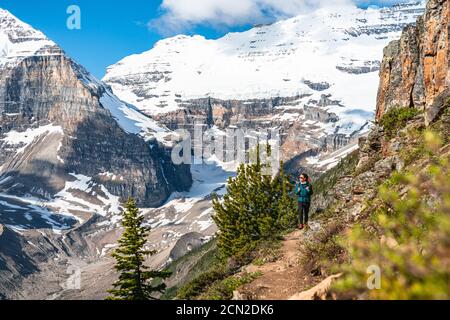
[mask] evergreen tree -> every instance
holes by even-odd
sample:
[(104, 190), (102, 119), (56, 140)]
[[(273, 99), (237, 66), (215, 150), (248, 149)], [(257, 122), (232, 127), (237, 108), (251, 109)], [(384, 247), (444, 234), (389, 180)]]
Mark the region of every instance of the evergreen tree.
[(260, 184), (260, 186), (256, 194), (257, 198), (258, 218), (257, 216), (258, 221), (259, 237), (263, 239), (267, 239), (273, 236), (276, 231), (277, 219), (277, 215), (273, 205), (278, 201), (277, 193), (278, 194), (277, 186), (274, 182), (275, 180), (272, 175), (271, 157), (272, 153), (271, 148), (269, 143), (267, 143), (266, 148), (261, 155), (262, 156), (260, 170), (256, 179)]
[(231, 178), (228, 180), (227, 193), (224, 197), (222, 203), (217, 196), (214, 196), (213, 205), (216, 213), (213, 217), (214, 221), (220, 230), (220, 234), (218, 238), (218, 248), (222, 256), (231, 256), (237, 252), (236, 249), (245, 245), (245, 237), (241, 237), (240, 231), (242, 223), (243, 222), (239, 221), (241, 216), (245, 215), (249, 208), (249, 205), (247, 201), (247, 173), (246, 175), (247, 169), (243, 163), (238, 169), (236, 178)]
[[(242, 164), (238, 169), (236, 177), (228, 180), (227, 192), (221, 202), (216, 195), (213, 200), (213, 206), (215, 210), (214, 220), (219, 229), (218, 238), (218, 248), (223, 257), (229, 257), (245, 251), (255, 241), (272, 238), (285, 228), (296, 224), (296, 210), (295, 199), (290, 196), (292, 186), (289, 181), (289, 177), (285, 174), (283, 168), (274, 178), (270, 173), (270, 164), (266, 159), (261, 161), (260, 147), (257, 146), (255, 162), (247, 165)], [(270, 156), (270, 145), (266, 149), (266, 155)]]
[(273, 187), (278, 193), (275, 197), (279, 200), (274, 203), (274, 210), (277, 214), (277, 220), (278, 224), (277, 228), (284, 230), (294, 228), (297, 223), (297, 216), (298, 212), (296, 199), (292, 195), (292, 191), (294, 187), (290, 181), (290, 177), (284, 173), (284, 164), (285, 163), (281, 162), (280, 167), (280, 171), (273, 183), (277, 185)]
[(150, 271), (148, 267), (144, 265), (146, 256), (155, 254), (157, 252), (144, 249), (149, 229), (141, 225), (144, 218), (140, 213), (134, 201), (131, 197), (127, 202), (123, 217), (122, 224), (125, 229), (119, 242), (119, 246), (112, 255), (116, 260), (116, 264), (115, 269), (120, 273), (119, 280), (114, 283), (114, 289), (108, 291), (112, 296), (107, 299), (112, 300), (154, 300), (153, 293), (158, 292), (162, 293), (165, 288), (165, 284), (153, 285), (150, 282), (155, 279), (164, 279), (170, 276), (170, 272)]

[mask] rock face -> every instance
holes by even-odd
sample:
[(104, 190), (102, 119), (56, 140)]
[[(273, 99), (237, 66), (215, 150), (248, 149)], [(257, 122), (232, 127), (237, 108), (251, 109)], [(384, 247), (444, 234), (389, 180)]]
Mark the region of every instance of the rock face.
[[(171, 160), (170, 149), (145, 137), (146, 129), (163, 130), (134, 107), (121, 101), (112, 94), (110, 87), (94, 78), (91, 74), (65, 54), (57, 45), (40, 32), (19, 20), (7, 11), (0, 9), (0, 299), (47, 298), (53, 293), (59, 293), (66, 289), (65, 284), (72, 270), (79, 270), (89, 264), (99, 262), (102, 271), (87, 273), (105, 275), (108, 288), (116, 276), (105, 252), (119, 239), (118, 215), (121, 210), (121, 202), (131, 196), (135, 198), (140, 206), (148, 208), (160, 206), (174, 191), (186, 191), (193, 185), (190, 169), (188, 165), (175, 166)], [(106, 288), (99, 288), (90, 297), (104, 298)], [(91, 281), (84, 280), (85, 285)]]
[[(5, 11), (0, 13), (1, 32), (8, 41), (0, 61), (0, 148), (2, 152), (0, 159), (0, 192), (21, 196), (29, 195), (47, 200), (65, 188), (66, 182), (74, 180), (73, 174), (92, 178), (92, 184), (103, 185), (110, 194), (124, 200), (131, 196), (137, 199), (140, 205), (149, 207), (161, 205), (173, 191), (186, 191), (192, 183), (188, 166), (177, 167), (171, 164), (170, 156), (156, 144), (152, 145), (125, 125), (118, 112), (136, 111), (113, 96), (108, 87), (95, 79), (83, 68), (68, 57), (54, 44), (39, 32), (24, 24)], [(44, 47), (31, 52), (18, 52), (12, 49), (41, 41)], [(96, 197), (85, 193), (84, 200)]]
[[(296, 104), (299, 99), (308, 99), (309, 95), (304, 95), (288, 98), (281, 98), (238, 100), (224, 100), (209, 98), (187, 100), (183, 102), (183, 108), (166, 113), (157, 114), (152, 116), (154, 120), (172, 130), (187, 129), (194, 137), (194, 126), (200, 124), (206, 129), (214, 128), (224, 133), (228, 129), (240, 129), (250, 131), (260, 131), (265, 130), (269, 133), (272, 129), (279, 128), (283, 160), (290, 160), (304, 150), (313, 150), (317, 149), (331, 151), (336, 150), (346, 145), (353, 135), (357, 134), (359, 130), (350, 135), (335, 133), (323, 134), (323, 125), (336, 123), (339, 119), (336, 114), (327, 111), (324, 107), (340, 104), (339, 102), (330, 100), (324, 95), (318, 100), (309, 99), (310, 105), (319, 105), (319, 107), (305, 105), (304, 109), (297, 109)], [(296, 120), (300, 114), (304, 121)], [(285, 110), (289, 108), (295, 108), (292, 110)]]
[(188, 253), (200, 247), (204, 244), (203, 238), (204, 238), (202, 234), (196, 232), (192, 232), (184, 235), (179, 239), (174, 247), (170, 253), (170, 259), (174, 261), (184, 256)]
[(336, 275), (330, 276), (314, 287), (306, 291), (301, 292), (290, 297), (289, 300), (326, 300), (331, 287), (334, 281), (335, 281), (342, 276), (342, 274), (338, 274)]
[(104, 79), (119, 97), (137, 106), (140, 110), (171, 129), (190, 128), (197, 122), (210, 126), (216, 126), (221, 130), (234, 127), (261, 130), (278, 127), (282, 134), (282, 156), (286, 161), (308, 150), (333, 151), (343, 146), (367, 129), (374, 114), (378, 72), (381, 64), (382, 50), (390, 40), (398, 39), (403, 28), (414, 22), (419, 15), (423, 13), (424, 1), (416, 1), (387, 8), (366, 10), (343, 6), (338, 13), (333, 9), (325, 8), (309, 15), (302, 15), (270, 25), (259, 26), (245, 32), (228, 34), (219, 39), (209, 40), (199, 36), (178, 36), (160, 41), (150, 51), (127, 57), (109, 68)]
[[(32, 276), (45, 268), (47, 261), (56, 261), (54, 267), (54, 272), (49, 274), (47, 281), (58, 274), (64, 274), (66, 269), (59, 259), (64, 256), (69, 256), (73, 253), (65, 246), (63, 242), (55, 240), (49, 232), (45, 231), (29, 231), (26, 235), (20, 234), (0, 224), (0, 299), (17, 299), (24, 298), (27, 294), (33, 290), (39, 290), (39, 287), (28, 286), (28, 289), (18, 290), (20, 283), (25, 279)], [(62, 281), (65, 278), (61, 277)]]
[[(423, 129), (439, 116), (444, 125), (442, 134), (448, 137), (448, 115), (441, 111), (446, 109), (450, 106), (449, 99), (450, 64), (449, 60), (450, 4), (449, 0), (429, 0), (425, 14), (419, 18), (416, 27), (408, 26), (404, 31), (400, 40), (391, 43), (384, 49), (384, 57), (380, 74), (380, 85), (378, 94), (377, 119), (381, 118), (387, 111), (398, 106), (414, 107), (425, 111), (424, 116), (415, 118), (408, 123), (408, 128)], [(402, 171), (406, 164), (400, 152), (416, 142), (413, 136), (402, 136), (398, 135), (394, 138), (386, 138), (382, 126), (374, 125), (367, 136), (359, 139), (359, 150), (351, 156), (356, 159), (342, 164), (345, 170), (352, 170), (354, 174), (342, 176), (339, 172), (337, 185), (322, 195), (316, 195), (313, 203), (312, 212), (319, 212), (335, 203), (341, 201), (343, 207), (335, 212), (344, 212), (350, 216), (360, 214), (365, 200), (376, 197), (378, 186), (394, 171)], [(326, 174), (330, 176), (336, 172), (330, 171)]]
[(426, 122), (430, 123), (436, 116), (450, 94), (449, 88), (450, 78), (449, 68), (450, 64), (450, 2), (446, 0), (429, 0), (425, 15), (419, 18), (416, 25), (407, 27), (399, 41), (394, 41), (384, 50), (384, 58), (380, 73), (380, 85), (378, 94), (376, 115), (378, 120), (388, 110), (397, 106), (408, 107), (414, 107), (425, 111)]

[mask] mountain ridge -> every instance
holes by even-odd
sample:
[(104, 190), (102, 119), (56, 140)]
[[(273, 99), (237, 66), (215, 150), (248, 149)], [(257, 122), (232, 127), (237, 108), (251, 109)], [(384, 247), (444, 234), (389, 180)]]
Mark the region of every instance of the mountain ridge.
[[(266, 99), (224, 100), (208, 97), (181, 101), (186, 106), (167, 115), (153, 115), (149, 119), (142, 109), (122, 101), (111, 92), (109, 86), (92, 77), (83, 67), (61, 54), (41, 55), (38, 48), (35, 55), (19, 62), (11, 81), (5, 84), (0, 80), (0, 147), (0, 175), (0, 190), (13, 194), (0, 193), (0, 296), (18, 298), (44, 298), (57, 299), (102, 298), (116, 276), (109, 253), (120, 235), (118, 214), (110, 214), (118, 209), (119, 195), (129, 195), (124, 179), (140, 185), (149, 176), (156, 176), (155, 185), (167, 178), (176, 185), (171, 189), (160, 185), (157, 194), (142, 205), (166, 203), (161, 207), (144, 210), (146, 225), (154, 227), (148, 244), (159, 253), (148, 262), (156, 269), (209, 241), (215, 230), (211, 222), (210, 189), (223, 194), (225, 175), (233, 175), (218, 166), (193, 165), (188, 173), (186, 167), (177, 169), (164, 161), (170, 148), (162, 141), (176, 129), (191, 126), (195, 120), (204, 121), (216, 131), (237, 125), (253, 129), (282, 127), (288, 139), (283, 142), (288, 159), (300, 151), (308, 163), (327, 169), (350, 153), (351, 165), (357, 167), (357, 174), (329, 178), (334, 174), (340, 174), (341, 165), (324, 176), (323, 184), (340, 185), (318, 193), (313, 211), (344, 215), (350, 224), (359, 218), (365, 200), (375, 196), (378, 180), (405, 166), (404, 154), (398, 152), (401, 146), (415, 145), (415, 139), (395, 137), (392, 141), (385, 139), (381, 128), (377, 125), (366, 138), (350, 133), (336, 133), (338, 112), (343, 106), (342, 101), (326, 92), (334, 85), (321, 79), (304, 79), (303, 83), (314, 95), (287, 97), (270, 97)], [(336, 71), (350, 77), (358, 77), (369, 72), (372, 77), (378, 68), (387, 65), (368, 60), (360, 64), (349, 61)], [(83, 276), (83, 287), (78, 292), (63, 286), (68, 276), (65, 272), (68, 267), (77, 267)], [(22, 174), (37, 173), (44, 179), (51, 177), (61, 181), (37, 185)], [(194, 182), (190, 191), (175, 193), (165, 202), (167, 196), (176, 186), (189, 188), (189, 181), (180, 181), (191, 172)], [(349, 109), (349, 116), (360, 118), (362, 127), (367, 132), (368, 114), (362, 114)], [(406, 130), (424, 127), (422, 118), (417, 116), (408, 123)], [(349, 37), (365, 37), (374, 30), (351, 30)], [(325, 219), (324, 224), (313, 224), (311, 235), (332, 225)], [(334, 134), (309, 136), (313, 130), (324, 130), (331, 127)], [(64, 207), (72, 211), (65, 217), (51, 215)], [(289, 237), (288, 268), (292, 262), (293, 239)], [(135, 190), (131, 183), (131, 193), (146, 198), (148, 190)], [(326, 146), (333, 152), (323, 159), (318, 154)], [(126, 153), (129, 157), (112, 161), (108, 156)], [(246, 291), (253, 292), (252, 281), (238, 297), (245, 297)], [(436, 117), (441, 116), (446, 105), (435, 102), (439, 108)], [(139, 168), (142, 163), (151, 169), (148, 175)], [(0, 74), (8, 74), (9, 70), (0, 64)], [(304, 143), (288, 138), (293, 136), (302, 136)], [(311, 273), (321, 275), (322, 269), (312, 268)], [(53, 197), (57, 197), (48, 202), (39, 197)], [(299, 118), (304, 122), (304, 126), (295, 123)], [(62, 85), (66, 92), (54, 90)], [(62, 100), (68, 108), (57, 106)], [(32, 192), (36, 194), (34, 198), (25, 197)], [(171, 279), (171, 284), (177, 285), (177, 279)], [(131, 168), (130, 172), (124, 174), (124, 168)], [(328, 207), (337, 200), (337, 207)], [(271, 112), (282, 108), (280, 114)], [(149, 138), (153, 134), (159, 142)], [(352, 157), (359, 155), (359, 163)], [(184, 269), (177, 277), (183, 278)]]
[[(104, 130), (105, 126), (102, 122), (109, 122), (108, 126), (119, 126), (113, 129), (118, 138), (121, 134), (122, 139), (134, 140), (137, 148), (142, 150), (142, 157), (151, 158), (150, 148), (143, 138), (132, 137), (146, 128), (138, 127), (133, 128), (133, 120), (129, 117), (134, 117), (153, 125), (151, 121), (147, 119), (135, 109), (115, 98), (108, 87), (89, 74), (86, 70), (71, 59), (55, 44), (46, 38), (41, 32), (35, 31), (29, 26), (15, 19), (11, 14), (4, 11), (4, 17), (0, 22), (8, 27), (2, 29), (2, 33), (21, 45), (35, 42), (44, 43), (43, 47), (29, 51), (22, 55), (9, 57), (8, 62), (2, 69), (3, 77), (2, 112), (2, 130), (4, 134), (13, 127), (20, 129), (20, 125), (25, 127), (43, 121), (58, 124), (68, 131), (68, 136), (76, 136), (75, 132), (81, 132), (78, 128), (84, 120), (97, 122), (97, 126), (92, 126), (94, 136)], [(149, 200), (149, 194), (141, 193), (138, 197), (136, 192), (126, 194), (109, 184), (112, 192), (118, 194), (124, 199), (132, 195), (140, 199), (148, 206), (154, 204), (158, 205), (164, 202), (170, 195), (170, 186), (166, 186), (161, 173), (160, 165), (149, 164), (154, 167), (160, 184), (166, 188), (160, 200)], [(111, 171), (106, 162), (97, 166), (88, 172), (81, 166), (66, 169), (70, 172), (81, 173), (91, 176)], [(66, 160), (62, 155), (56, 164), (63, 167), (69, 163), (75, 163), (76, 153), (66, 154)], [(99, 160), (94, 149), (89, 152), (94, 158), (83, 163), (92, 164)], [(41, 49), (46, 48), (52, 43), (52, 51), (50, 55)], [(110, 160), (118, 159), (127, 152), (110, 156)], [(179, 190), (184, 190), (189, 184), (188, 180), (184, 186), (183, 179)], [(27, 86), (39, 88), (41, 92), (37, 94)], [(61, 99), (62, 106), (56, 106), (53, 100)], [(3, 178), (8, 178), (4, 174), (8, 166), (3, 162)], [(167, 173), (169, 179), (173, 176), (166, 164)], [(133, 155), (132, 149), (128, 149), (127, 157)], [(168, 158), (162, 150), (158, 156)], [(48, 76), (40, 76), (39, 72), (43, 73), (47, 72)], [(108, 150), (115, 150), (114, 142)], [(70, 145), (70, 141), (65, 140), (63, 145)], [(22, 27), (16, 35), (16, 26)], [(89, 141), (85, 139), (85, 146), (89, 145)], [(59, 84), (60, 89), (48, 89), (52, 87), (56, 88)], [(119, 176), (119, 171), (115, 170), (114, 174)], [(79, 150), (83, 149), (83, 145), (78, 145)], [(127, 178), (121, 181), (134, 181)], [(150, 172), (143, 174), (150, 176)], [(56, 188), (62, 190), (61, 185)], [(97, 127), (101, 130), (94, 131)], [(43, 99), (45, 94), (47, 101)], [(147, 182), (144, 186), (150, 186)], [(105, 137), (104, 142), (109, 140)], [(103, 151), (108, 153), (107, 148)], [(124, 130), (122, 134), (120, 127)], [(62, 150), (67, 152), (71, 150)]]
[(413, 1), (392, 8), (374, 9), (343, 8), (341, 12), (334, 12), (328, 9), (319, 10), (306, 16), (300, 16), (241, 32), (230, 33), (218, 39), (209, 40), (197, 35), (191, 36), (181, 35), (159, 41), (151, 50), (130, 56), (109, 67), (103, 79), (121, 99), (131, 102), (156, 121), (172, 130), (187, 129), (193, 134), (193, 128), (196, 123), (223, 130), (237, 128), (257, 130), (280, 129), (282, 158), (285, 162), (297, 156), (301, 158), (303, 167), (311, 166), (303, 155), (319, 151), (331, 152), (343, 147), (359, 136), (366, 133), (375, 114), (376, 104), (376, 90), (379, 80), (377, 73), (381, 65), (382, 50), (388, 42), (399, 38), (402, 28), (415, 22), (417, 17), (423, 12), (424, 1)]
[(191, 188), (192, 178), (189, 166), (175, 166), (171, 161), (171, 150), (146, 138), (147, 127), (163, 130), (134, 107), (120, 100), (112, 94), (109, 87), (98, 80), (44, 35), (3, 9), (0, 13), (0, 151), (0, 292), (3, 297), (23, 299), (28, 297), (47, 298), (49, 294), (66, 289), (61, 284), (67, 280), (66, 270), (103, 259), (102, 253), (119, 237), (121, 202), (131, 196), (135, 197), (141, 207), (157, 207), (166, 202), (174, 191), (182, 192)]
[[(312, 181), (314, 192), (311, 205), (311, 217), (308, 228), (300, 230), (282, 230), (281, 237), (269, 241), (264, 238), (257, 239), (236, 255), (221, 260), (217, 244), (200, 249), (198, 255), (174, 263), (168, 269), (180, 271), (169, 282), (171, 286), (166, 299), (285, 300), (445, 299), (449, 297), (448, 285), (449, 227), (450, 208), (448, 203), (450, 175), (450, 94), (447, 83), (443, 82), (450, 69), (448, 43), (450, 1), (430, 0), (425, 13), (416, 27), (407, 27), (399, 40), (392, 43), (386, 49), (382, 64), (379, 93), (387, 98), (378, 101), (378, 116), (368, 135), (359, 138), (357, 149), (350, 152), (339, 164)], [(406, 101), (411, 101), (412, 78), (426, 78), (427, 68), (435, 81), (424, 81), (423, 87), (416, 88), (417, 96), (426, 97), (421, 104), (399, 104), (397, 98), (406, 96)], [(419, 54), (424, 46), (432, 52), (427, 58), (433, 62), (422, 69), (424, 55)], [(372, 281), (380, 270), (382, 283), (377, 287)], [(225, 232), (234, 231), (239, 237), (239, 230), (225, 228)], [(393, 55), (391, 47), (399, 49)], [(412, 72), (401, 72), (409, 68)], [(230, 240), (226, 245), (234, 246)], [(228, 197), (236, 194), (230, 191)]]

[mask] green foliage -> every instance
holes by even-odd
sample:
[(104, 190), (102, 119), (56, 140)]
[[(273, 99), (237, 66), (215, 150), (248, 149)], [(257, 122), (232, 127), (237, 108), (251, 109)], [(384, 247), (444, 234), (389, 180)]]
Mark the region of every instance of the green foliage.
[[(177, 298), (182, 300), (203, 299), (211, 299), (218, 297), (217, 292), (222, 292), (221, 299), (229, 299), (232, 292), (238, 287), (246, 283), (251, 282), (254, 278), (245, 277), (239, 281), (232, 278), (238, 272), (240, 267), (256, 260), (262, 263), (275, 260), (278, 255), (278, 250), (281, 246), (277, 238), (270, 240), (262, 240), (252, 243), (250, 247), (245, 248), (235, 256), (226, 261), (217, 257), (205, 259), (203, 259), (192, 268), (194, 270), (201, 269), (201, 271), (197, 272), (197, 276), (180, 288), (177, 293)], [(208, 269), (203, 268), (205, 265), (208, 264)], [(253, 274), (254, 277), (259, 274)]]
[(380, 119), (380, 123), (383, 128), (388, 139), (392, 138), (400, 128), (404, 127), (408, 121), (412, 119), (420, 113), (418, 109), (410, 107), (396, 107), (398, 108), (393, 108), (384, 114), (382, 118)]
[(266, 263), (263, 258), (259, 257), (260, 258), (256, 258), (253, 262), (252, 264), (256, 266), (262, 266)]
[(314, 189), (315, 195), (321, 194), (335, 186), (339, 179), (346, 175), (350, 175), (354, 170), (358, 163), (359, 159), (358, 154), (358, 150), (350, 154), (340, 161), (338, 165), (329, 170), (320, 176), (314, 183)]
[(430, 127), (433, 132), (439, 132), (443, 145), (447, 145), (450, 141), (450, 108), (446, 108), (444, 114), (435, 122)]
[(166, 278), (171, 275), (169, 272), (149, 271), (147, 266), (144, 265), (145, 257), (157, 253), (154, 251), (145, 250), (144, 247), (147, 241), (148, 229), (142, 226), (143, 218), (136, 206), (135, 201), (130, 198), (126, 205), (126, 209), (123, 214), (122, 224), (125, 229), (119, 242), (119, 247), (114, 251), (112, 255), (116, 260), (116, 264), (115, 269), (120, 273), (119, 280), (114, 283), (114, 289), (107, 291), (113, 295), (107, 299), (112, 300), (145, 300), (156, 299), (151, 295), (155, 292), (163, 292), (165, 285), (161, 284), (153, 287), (150, 283), (152, 279), (159, 278)]
[(194, 299), (200, 295), (210, 286), (217, 281), (223, 280), (230, 275), (229, 271), (223, 266), (217, 265), (208, 271), (201, 274), (193, 280), (178, 290), (177, 298), (183, 300), (190, 300)]
[(261, 273), (245, 273), (239, 276), (234, 275), (224, 279), (220, 281), (215, 282), (205, 293), (200, 296), (200, 299), (205, 300), (231, 300), (233, 296), (233, 292), (238, 288), (243, 285), (250, 283), (256, 279), (261, 276)]
[[(211, 267), (217, 265), (220, 261), (217, 256), (217, 242), (215, 238), (200, 247), (191, 251), (182, 257), (174, 261), (164, 270), (170, 272), (178, 278), (176, 287), (169, 287), (161, 297), (162, 300), (173, 300), (178, 294), (179, 290), (201, 274), (211, 269)], [(186, 275), (181, 274), (179, 273), (186, 269)], [(160, 282), (160, 281), (153, 283), (155, 284)]]
[(396, 171), (391, 174), (390, 178), (385, 181), (380, 187), (387, 190), (397, 187), (403, 179), (404, 175), (404, 174), (401, 173)]
[(281, 162), (281, 170), (274, 178), (270, 173), (270, 164), (262, 164), (259, 154), (259, 147), (258, 145), (256, 163), (246, 165), (242, 164), (238, 169), (236, 178), (229, 178), (227, 192), (222, 202), (216, 195), (213, 200), (213, 206), (215, 210), (214, 220), (219, 229), (218, 236), (218, 246), (221, 256), (225, 258), (242, 255), (254, 248), (254, 243), (260, 240), (270, 239), (275, 237), (283, 230), (293, 227), (296, 222), (296, 201), (290, 194), (293, 188), (288, 177), (283, 170), (283, 166)]
[(406, 166), (417, 160), (422, 158), (426, 155), (426, 151), (423, 130), (411, 129), (404, 133), (404, 137), (400, 137), (406, 141), (403, 148), (399, 152), (400, 157), (404, 162)]
[(165, 290), (163, 295), (162, 295), (160, 299), (163, 300), (172, 300), (177, 296), (178, 288), (177, 286), (173, 286), (175, 287), (170, 287)]
[(340, 260), (345, 251), (340, 242), (340, 233), (344, 227), (344, 223), (342, 219), (334, 218), (331, 223), (324, 225), (323, 229), (303, 241), (300, 247), (300, 261), (305, 268), (314, 269), (321, 267), (331, 268), (334, 264), (344, 262)]
[[(442, 139), (435, 133), (428, 131), (424, 135), (425, 146), (428, 155), (427, 166), (419, 172), (409, 173), (396, 173), (380, 187), (379, 194), (380, 202), (372, 220), (359, 223), (342, 241), (351, 257), (351, 264), (345, 266), (345, 276), (335, 284), (335, 290), (350, 297), (363, 296), (373, 299), (450, 299), (450, 156), (438, 156), (442, 146)], [(381, 267), (381, 290), (367, 290), (367, 268), (372, 265)]]

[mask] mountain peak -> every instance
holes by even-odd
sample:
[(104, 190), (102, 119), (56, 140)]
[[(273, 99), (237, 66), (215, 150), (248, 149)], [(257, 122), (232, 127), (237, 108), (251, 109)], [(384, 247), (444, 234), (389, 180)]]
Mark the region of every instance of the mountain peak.
[(0, 18), (2, 17), (11, 16), (13, 15), (7, 10), (2, 8), (0, 8), (0, 9)]
[(12, 41), (17, 40), (21, 40), (19, 39), (28, 36), (33, 35), (34, 38), (47, 39), (47, 37), (41, 32), (35, 29), (28, 24), (22, 21), (10, 12), (7, 10), (0, 8), (0, 32), (6, 33), (6, 34), (10, 35)]
[(129, 56), (109, 67), (103, 80), (109, 84), (120, 98), (131, 103), (149, 115), (160, 117), (186, 108), (186, 101), (197, 99), (213, 98), (225, 101), (243, 101), (259, 99), (290, 98), (296, 101), (294, 107), (298, 110), (322, 102), (324, 94), (331, 100), (326, 103), (339, 102), (327, 106), (327, 112), (337, 113), (342, 121), (327, 124), (327, 133), (351, 134), (365, 124), (367, 118), (352, 116), (350, 124), (348, 110), (358, 110), (358, 114), (369, 114), (375, 112), (376, 91), (378, 79), (378, 72), (382, 57), (382, 48), (392, 40), (398, 39), (404, 27), (414, 23), (424, 10), (422, 2), (414, 1), (405, 6), (366, 10), (344, 5), (338, 10), (324, 8), (307, 15), (301, 15), (269, 25), (256, 27), (243, 32), (229, 33), (218, 39), (210, 40), (200, 36), (179, 36), (159, 41), (151, 50), (141, 54)]
[(7, 65), (15, 65), (27, 57), (31, 56), (40, 55), (61, 54), (61, 51), (54, 42), (48, 39), (42, 32), (35, 29), (31, 26), (23, 22), (8, 11), (0, 8), (0, 66)]

